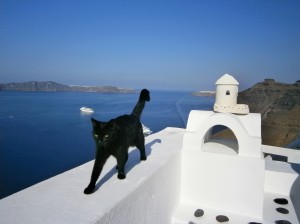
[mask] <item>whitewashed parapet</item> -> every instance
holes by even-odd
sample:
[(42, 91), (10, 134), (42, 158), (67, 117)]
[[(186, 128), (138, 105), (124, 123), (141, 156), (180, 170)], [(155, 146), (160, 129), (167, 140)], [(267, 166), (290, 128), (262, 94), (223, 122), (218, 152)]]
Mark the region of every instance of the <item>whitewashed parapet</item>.
[(185, 129), (172, 128), (168, 128), (160, 132), (152, 135), (146, 138), (146, 152), (148, 156), (147, 161), (140, 162), (138, 150), (132, 149), (129, 154), (129, 159), (126, 167), (127, 171), (127, 178), (124, 180), (117, 179), (116, 171), (115, 167), (116, 163), (115, 159), (111, 157), (106, 163), (96, 186), (97, 190), (92, 195), (85, 195), (83, 191), (89, 180), (94, 161), (90, 162), (47, 180), (0, 200), (0, 224), (51, 224), (55, 223), (64, 224), (94, 224), (98, 223), (115, 224), (129, 224), (151, 224), (155, 223), (162, 224), (171, 223), (171, 217), (178, 203), (180, 183), (181, 155), (180, 151), (182, 146), (182, 140)]

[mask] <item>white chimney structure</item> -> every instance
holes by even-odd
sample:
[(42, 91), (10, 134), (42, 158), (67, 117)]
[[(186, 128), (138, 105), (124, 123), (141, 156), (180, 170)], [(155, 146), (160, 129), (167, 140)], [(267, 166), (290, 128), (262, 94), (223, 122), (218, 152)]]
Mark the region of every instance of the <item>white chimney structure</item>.
[[(248, 105), (243, 105), (237, 104), (238, 88), (238, 83), (236, 79), (230, 75), (226, 74), (217, 80), (216, 85), (216, 99), (213, 111), (194, 110), (190, 112), (183, 142), (182, 157), (181, 198), (182, 204), (196, 205), (201, 208), (213, 208), (218, 211), (222, 210), (239, 215), (257, 218), (259, 220), (263, 220), (264, 202), (265, 162), (261, 146), (261, 115), (258, 113), (249, 113)], [(234, 138), (232, 139), (215, 138), (212, 133), (213, 129), (218, 126), (223, 126), (232, 131)], [(246, 222), (233, 221), (229, 223), (252, 223)]]
[(238, 88), (239, 83), (238, 82), (234, 77), (228, 74), (224, 74), (223, 76), (216, 81), (216, 98), (214, 106), (214, 111), (217, 112), (227, 113), (240, 114), (247, 114), (249, 113), (249, 109), (248, 105), (244, 104), (237, 104)]

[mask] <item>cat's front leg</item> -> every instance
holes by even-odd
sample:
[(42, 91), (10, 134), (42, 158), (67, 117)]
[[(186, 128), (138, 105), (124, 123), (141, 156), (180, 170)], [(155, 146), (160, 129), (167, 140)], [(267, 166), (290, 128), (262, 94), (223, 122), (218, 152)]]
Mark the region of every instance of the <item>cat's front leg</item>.
[(118, 176), (118, 179), (125, 179), (126, 177), (125, 170), (124, 169), (124, 165), (117, 165), (118, 174), (117, 178)]
[(98, 177), (99, 177), (103, 167), (105, 163), (109, 156), (109, 154), (103, 152), (103, 149), (101, 144), (101, 147), (98, 147), (95, 160), (90, 182), (88, 186), (85, 188), (84, 192), (85, 194), (89, 194), (93, 193)]
[(90, 183), (87, 188), (85, 188), (84, 192), (85, 194), (89, 194), (93, 193), (93, 192), (95, 188), (95, 184), (91, 183)]
[(125, 179), (126, 177), (126, 175), (124, 171), (119, 171), (118, 174), (118, 179)]

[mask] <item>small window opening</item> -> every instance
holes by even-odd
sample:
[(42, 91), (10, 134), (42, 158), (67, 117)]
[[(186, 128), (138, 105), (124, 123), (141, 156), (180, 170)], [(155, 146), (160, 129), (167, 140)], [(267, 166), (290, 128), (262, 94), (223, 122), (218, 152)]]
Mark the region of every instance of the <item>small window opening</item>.
[(230, 91), (228, 89), (226, 92), (226, 95), (230, 95)]

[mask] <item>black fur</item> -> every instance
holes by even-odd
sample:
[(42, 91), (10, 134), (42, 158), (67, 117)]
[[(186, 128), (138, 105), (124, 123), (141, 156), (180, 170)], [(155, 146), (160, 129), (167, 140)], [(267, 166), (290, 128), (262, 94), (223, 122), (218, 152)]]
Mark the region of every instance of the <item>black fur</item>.
[(90, 194), (94, 191), (96, 182), (99, 177), (103, 167), (105, 163), (109, 156), (113, 156), (117, 159), (118, 179), (125, 179), (126, 176), (124, 168), (126, 163), (128, 159), (128, 148), (131, 146), (136, 146), (140, 151), (140, 159), (145, 160), (147, 159), (145, 151), (144, 138), (142, 125), (140, 121), (140, 117), (144, 107), (146, 101), (150, 101), (150, 95), (149, 90), (143, 89), (140, 94), (139, 99), (135, 107), (130, 115), (123, 115), (109, 121), (105, 122), (98, 121), (92, 118), (91, 120), (93, 125), (93, 135), (96, 145), (96, 156), (92, 173), (90, 182), (88, 186), (84, 191), (85, 194)]

